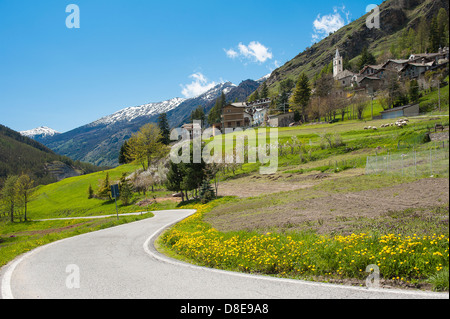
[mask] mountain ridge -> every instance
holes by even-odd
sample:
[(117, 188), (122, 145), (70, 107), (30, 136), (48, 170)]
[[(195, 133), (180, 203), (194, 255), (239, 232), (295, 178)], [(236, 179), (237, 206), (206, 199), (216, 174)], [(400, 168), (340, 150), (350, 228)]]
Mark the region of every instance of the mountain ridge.
[(39, 142), (39, 141), (51, 136), (57, 135), (61, 133), (53, 129), (46, 126), (40, 126), (40, 127), (29, 130), (19, 132), (20, 134), (29, 138), (31, 138)]
[(359, 57), (364, 47), (373, 53), (376, 58), (389, 51), (391, 46), (400, 36), (402, 31), (409, 28), (415, 28), (419, 24), (421, 17), (425, 17), (429, 23), (433, 16), (437, 14), (438, 10), (443, 7), (449, 13), (449, 4), (448, 0), (387, 0), (379, 5), (380, 13), (380, 28), (369, 29), (366, 25), (366, 18), (370, 15), (368, 13), (355, 20), (336, 31), (320, 41), (307, 48), (282, 66), (274, 70), (266, 82), (271, 93), (278, 92), (278, 86), (280, 82), (286, 79), (290, 79), (297, 81), (299, 75), (304, 72), (310, 79), (319, 72), (331, 62), (337, 47), (343, 57), (350, 61)]
[[(265, 81), (271, 95), (278, 94), (279, 83), (286, 79), (297, 81), (299, 75), (304, 72), (311, 79), (332, 61), (337, 48), (345, 58), (351, 62), (358, 58), (365, 46), (377, 57), (389, 51), (391, 44), (399, 38), (403, 30), (417, 25), (422, 16), (428, 19), (436, 14), (440, 8), (444, 8), (448, 11), (448, 0), (388, 0), (379, 5), (380, 13), (381, 29), (369, 29), (366, 25), (367, 14), (355, 20), (308, 48), (280, 67), (257, 81), (249, 80), (243, 81), (237, 86), (230, 82), (220, 83), (210, 90), (196, 97), (170, 103), (173, 99), (153, 104), (146, 104), (149, 108), (144, 112), (145, 106), (125, 108), (101, 119), (62, 134), (46, 137), (41, 142), (57, 153), (79, 160), (102, 166), (118, 166), (118, 153), (122, 144), (144, 124), (157, 122), (159, 113), (166, 112), (171, 128), (178, 127), (188, 122), (192, 111), (201, 105), (207, 114), (214, 105), (216, 98), (224, 91), (227, 101), (244, 101)], [(160, 104), (161, 108), (155, 111), (156, 104)]]
[(73, 159), (88, 162), (98, 166), (117, 166), (119, 150), (125, 140), (129, 139), (133, 133), (137, 132), (144, 124), (157, 122), (159, 114), (166, 113), (171, 127), (178, 127), (189, 121), (191, 112), (201, 104), (207, 111), (214, 105), (215, 101), (223, 92), (227, 94), (233, 91), (237, 86), (230, 82), (224, 82), (217, 85), (211, 89), (193, 98), (185, 99), (179, 97), (160, 102), (144, 104), (140, 106), (128, 107), (101, 118), (95, 121), (61, 134), (45, 137), (41, 140), (43, 144), (59, 154), (67, 156)]
[(120, 110), (110, 115), (101, 118), (89, 124), (89, 125), (94, 126), (101, 124), (110, 124), (114, 123), (118, 121), (131, 121), (139, 117), (144, 116), (149, 116), (156, 115), (167, 112), (177, 107), (187, 99), (177, 97), (165, 101), (159, 102), (154, 102), (146, 104), (139, 106), (128, 107)]
[(97, 171), (102, 169), (86, 163), (76, 162), (69, 158), (57, 154), (47, 147), (39, 142), (9, 128), (0, 124), (0, 186), (6, 177), (11, 175), (28, 174), (38, 184), (47, 184), (72, 176), (76, 176)]

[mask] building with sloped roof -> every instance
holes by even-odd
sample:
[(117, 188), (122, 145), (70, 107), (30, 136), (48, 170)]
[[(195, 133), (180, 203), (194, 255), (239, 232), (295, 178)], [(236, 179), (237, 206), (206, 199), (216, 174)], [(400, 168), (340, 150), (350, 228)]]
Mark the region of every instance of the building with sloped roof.
[(338, 49), (336, 49), (336, 53), (334, 58), (333, 61), (333, 75), (334, 79), (340, 83), (342, 87), (348, 87), (352, 85), (352, 80), (355, 74), (352, 72), (348, 70), (344, 70), (343, 62), (343, 58), (340, 54)]

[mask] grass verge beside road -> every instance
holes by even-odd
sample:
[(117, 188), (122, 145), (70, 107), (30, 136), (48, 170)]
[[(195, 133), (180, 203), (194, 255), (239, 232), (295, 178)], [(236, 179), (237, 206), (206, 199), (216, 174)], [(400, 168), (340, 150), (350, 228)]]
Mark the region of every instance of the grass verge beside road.
[[(443, 203), (434, 207), (390, 211), (372, 216), (335, 215), (331, 211), (329, 215), (340, 218), (336, 225), (347, 225), (344, 229), (334, 228), (321, 232), (325, 224), (334, 224), (328, 219), (307, 220), (304, 229), (290, 229), (289, 225), (282, 223), (271, 227), (258, 227), (257, 220), (275, 220), (283, 213), (280, 207), (298, 201), (298, 196), (303, 192), (307, 199), (311, 190), (300, 190), (278, 194), (277, 199), (270, 200), (270, 195), (241, 199), (230, 197), (224, 197), (203, 205), (194, 203), (184, 207), (198, 209), (197, 213), (165, 232), (160, 238), (158, 243), (164, 253), (170, 252), (170, 256), (179, 258), (203, 266), (228, 270), (290, 278), (359, 285), (364, 285), (369, 273), (365, 271), (378, 267), (382, 286), (406, 288), (432, 289), (438, 291), (448, 291), (449, 240), (448, 227), (448, 203)], [(353, 187), (345, 178), (340, 181), (334, 180), (323, 185), (322, 191), (331, 194), (340, 192), (345, 196)], [(382, 178), (364, 177), (358, 181), (363, 188), (369, 190), (383, 189)], [(228, 225), (233, 220), (237, 221), (232, 230), (220, 230), (223, 225)], [(242, 207), (237, 213), (232, 207)], [(303, 225), (296, 220), (295, 226)], [(240, 222), (247, 219), (248, 223)], [(248, 226), (255, 223), (253, 228)], [(229, 220), (226, 224), (223, 219)]]
[[(7, 215), (0, 219), (0, 266), (4, 265), (18, 256), (37, 247), (62, 239), (147, 218), (153, 217), (151, 213), (143, 215), (131, 216), (121, 216), (118, 221), (115, 217), (89, 220), (84, 219), (36, 221), (41, 219), (70, 218), (109, 215), (115, 215), (116, 213), (114, 201), (106, 201), (94, 198), (88, 199), (88, 189), (90, 184), (95, 190), (99, 183), (105, 178), (106, 172), (97, 172), (92, 174), (69, 178), (53, 184), (38, 187), (28, 208), (28, 222), (20, 221), (17, 217), (15, 222), (11, 223)], [(134, 204), (147, 197), (142, 194), (135, 194), (133, 204), (125, 206), (119, 201), (118, 205), (120, 214), (169, 209), (175, 208), (177, 203), (173, 201), (159, 201), (148, 206), (142, 207)], [(124, 165), (108, 171), (111, 181), (117, 181), (123, 173), (131, 173), (140, 167), (134, 165)], [(153, 200), (153, 196), (163, 199), (169, 192), (165, 191), (147, 192), (148, 197)]]
[(18, 256), (40, 246), (45, 245), (63, 239), (111, 227), (152, 217), (154, 215), (150, 213), (149, 214), (123, 217), (117, 219), (114, 217), (110, 218), (86, 220), (77, 219), (71, 220), (57, 220), (36, 222), (38, 221), (32, 221), (17, 223), (4, 222), (0, 223), (0, 267), (5, 265)]

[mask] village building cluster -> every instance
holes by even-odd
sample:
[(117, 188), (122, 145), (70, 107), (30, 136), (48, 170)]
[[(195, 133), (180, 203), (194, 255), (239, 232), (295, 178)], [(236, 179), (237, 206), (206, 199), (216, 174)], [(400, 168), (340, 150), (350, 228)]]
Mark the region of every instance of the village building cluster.
[[(372, 94), (377, 91), (385, 87), (390, 78), (394, 77), (401, 80), (409, 80), (416, 79), (421, 87), (427, 89), (429, 85), (424, 76), (426, 72), (448, 67), (449, 57), (449, 49), (447, 46), (436, 53), (413, 54), (407, 59), (390, 59), (379, 65), (367, 65), (357, 73), (344, 69), (344, 62), (338, 48), (333, 59), (333, 79), (339, 84), (341, 92), (352, 89)], [(279, 114), (269, 115), (269, 109), (272, 101), (269, 98), (257, 100), (252, 102), (241, 102), (229, 103), (222, 108), (221, 122), (212, 126), (220, 130), (263, 126), (276, 127), (286, 127), (294, 123), (294, 112), (288, 109), (284, 110)], [(407, 115), (418, 111), (418, 106), (407, 106), (387, 110), (382, 114), (382, 118), (393, 118)]]
[(449, 58), (449, 47), (439, 49), (439, 52), (435, 53), (412, 54), (408, 59), (390, 59), (379, 65), (366, 65), (359, 73), (355, 74), (350, 71), (339, 68), (344, 62), (337, 49), (334, 61), (335, 66), (333, 75), (335, 80), (340, 82), (343, 87), (354, 87), (370, 89), (376, 91), (385, 86), (390, 77), (397, 77), (403, 80), (409, 80), (416, 79), (421, 87), (425, 88), (429, 85), (424, 76), (425, 72), (444, 68), (448, 66)]

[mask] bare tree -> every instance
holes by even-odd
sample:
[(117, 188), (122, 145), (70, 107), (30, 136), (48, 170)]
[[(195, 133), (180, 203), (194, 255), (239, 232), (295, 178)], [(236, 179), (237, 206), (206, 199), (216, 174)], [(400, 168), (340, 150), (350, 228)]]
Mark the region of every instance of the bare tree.
[(309, 113), (309, 117), (318, 121), (320, 121), (321, 115), (321, 97), (315, 96), (311, 99), (310, 104), (308, 109)]
[(369, 98), (364, 94), (358, 94), (353, 98), (353, 102), (356, 109), (357, 115), (359, 120), (362, 120), (362, 116), (365, 108), (367, 107), (369, 100)]
[(390, 104), (389, 103), (389, 94), (386, 90), (382, 90), (377, 92), (377, 98), (376, 98), (381, 107), (385, 110), (389, 109)]

